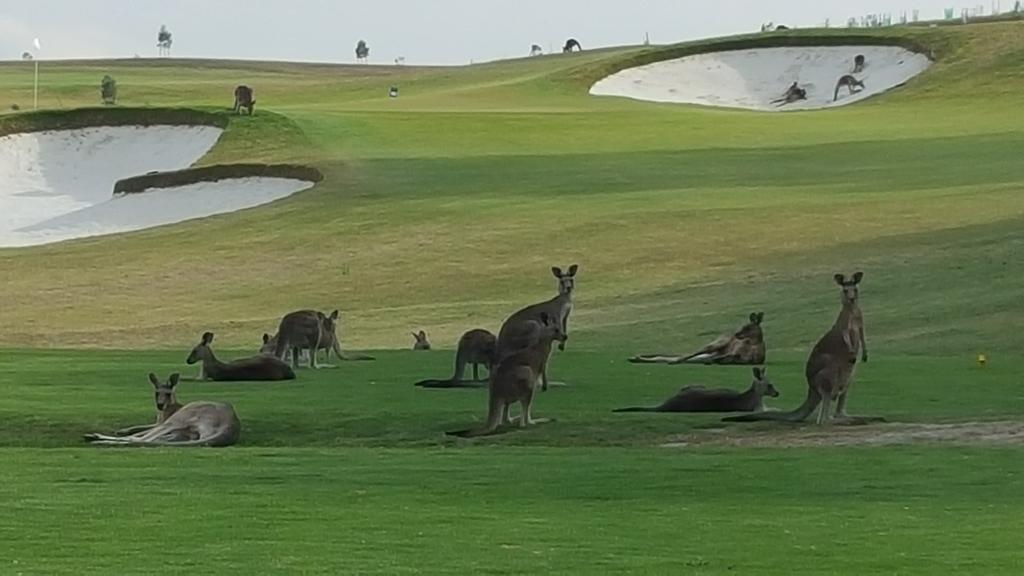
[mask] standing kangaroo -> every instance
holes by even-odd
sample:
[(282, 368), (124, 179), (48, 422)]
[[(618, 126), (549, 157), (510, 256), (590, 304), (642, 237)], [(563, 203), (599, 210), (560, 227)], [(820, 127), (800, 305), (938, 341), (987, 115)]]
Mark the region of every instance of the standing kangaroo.
[(765, 369), (754, 367), (752, 370), (754, 379), (750, 387), (743, 392), (722, 388), (708, 389), (701, 385), (684, 387), (675, 395), (658, 406), (646, 407), (633, 407), (617, 409), (613, 412), (764, 412), (764, 396), (775, 398), (779, 396), (778, 392), (767, 378)]
[(471, 437), (493, 434), (502, 424), (509, 423), (509, 408), (514, 402), (519, 402), (522, 409), (519, 419), (520, 428), (546, 421), (532, 419), (532, 405), (537, 382), (540, 378), (554, 340), (564, 341), (565, 335), (557, 318), (541, 312), (538, 319), (525, 321), (522, 336), (529, 342), (523, 348), (499, 360), (489, 379), (489, 398), (487, 422), (483, 428), (465, 430), (448, 433), (456, 436)]
[(279, 325), (273, 356), (280, 359), (284, 359), (286, 351), (291, 350), (293, 367), (297, 369), (299, 365), (299, 354), (301, 349), (308, 349), (310, 353), (309, 360), (310, 368), (318, 369), (316, 352), (320, 347), (324, 326), (324, 314), (314, 310), (301, 310), (286, 314), (282, 319)]
[[(572, 264), (564, 274), (560, 267), (552, 267), (551, 271), (558, 281), (558, 295), (549, 300), (523, 308), (507, 318), (500, 328), (497, 341), (497, 356), (498, 360), (523, 348), (524, 342), (529, 343), (534, 327), (528, 322), (539, 320), (543, 314), (559, 323), (562, 336), (559, 340), (558, 350), (563, 350), (568, 336), (568, 318), (573, 308), (573, 301), (575, 290), (575, 277), (578, 270), (578, 264)], [(546, 372), (547, 360), (541, 368), (542, 390), (547, 390), (549, 385)]]
[(431, 345), (429, 341), (426, 333), (423, 329), (418, 332), (413, 332), (411, 333), (415, 340), (413, 347), (413, 350), (420, 350), (427, 351), (431, 350)]
[(836, 85), (834, 95), (834, 101), (837, 101), (839, 92), (842, 87), (847, 87), (851, 95), (865, 88), (864, 83), (853, 76), (848, 74), (839, 78)]
[(191, 365), (201, 361), (203, 365), (203, 370), (208, 378), (215, 381), (267, 381), (290, 380), (295, 378), (295, 373), (288, 365), (276, 357), (261, 355), (240, 359), (225, 363), (218, 360), (210, 347), (214, 337), (213, 332), (206, 332), (202, 335), (200, 343), (195, 346), (187, 358), (186, 363)]
[[(351, 361), (374, 360), (374, 357), (361, 354), (349, 354), (342, 351), (340, 347), (340, 340), (337, 334), (337, 329), (339, 321), (339, 311), (335, 310), (329, 316), (318, 311), (316, 313), (321, 325), (321, 333), (317, 351), (323, 350), (325, 362), (330, 360), (330, 354), (332, 350), (338, 360)], [(272, 336), (264, 332), (259, 354), (274, 355), (279, 338), (279, 332)], [(309, 350), (305, 348), (300, 348), (299, 359), (292, 358), (297, 364), (303, 357), (308, 361)], [(286, 361), (292, 350), (286, 349), (280, 358)]]
[(157, 425), (135, 427), (119, 431), (117, 435), (87, 434), (83, 437), (94, 445), (117, 446), (207, 446), (220, 447), (234, 445), (240, 436), (241, 424), (232, 406), (228, 403), (214, 402), (192, 402), (183, 406), (177, 401), (175, 389), (179, 381), (179, 373), (172, 374), (166, 383), (162, 383), (155, 374), (150, 373), (149, 378), (155, 389), (155, 397), (158, 414)]
[(727, 418), (723, 421), (742, 422), (767, 420), (797, 422), (803, 421), (820, 406), (817, 421), (820, 425), (828, 422), (831, 402), (837, 400), (835, 417), (851, 423), (882, 421), (880, 417), (851, 417), (846, 414), (846, 401), (858, 356), (862, 362), (867, 362), (868, 356), (863, 316), (859, 304), (859, 286), (864, 274), (857, 271), (849, 281), (843, 274), (836, 274), (834, 280), (841, 288), (841, 308), (837, 318), (831, 329), (822, 336), (812, 350), (805, 366), (805, 375), (808, 385), (807, 397), (801, 406), (790, 412), (763, 412)]
[(855, 75), (863, 72), (866, 64), (866, 60), (864, 54), (857, 54), (854, 59), (854, 66), (852, 71)]
[(244, 85), (240, 85), (235, 88), (234, 95), (235, 100), (234, 103), (233, 110), (236, 114), (240, 114), (242, 109), (246, 109), (250, 116), (253, 114), (254, 108), (256, 102), (253, 96), (253, 90), (249, 87)]
[(750, 314), (749, 321), (733, 334), (723, 334), (696, 352), (686, 356), (659, 354), (640, 355), (632, 357), (627, 361), (634, 363), (654, 363), (677, 364), (685, 363), (731, 365), (757, 365), (764, 364), (766, 357), (766, 349), (762, 327), (764, 312)]
[[(496, 361), (496, 338), (494, 334), (484, 329), (474, 329), (466, 332), (460, 337), (455, 358), (454, 372), (450, 379), (444, 380), (425, 380), (415, 383), (416, 386), (427, 388), (442, 388), (475, 387), (480, 386), (479, 371), (479, 366), (483, 365), (491, 372)], [(472, 364), (473, 379), (467, 383), (463, 378), (467, 364)]]

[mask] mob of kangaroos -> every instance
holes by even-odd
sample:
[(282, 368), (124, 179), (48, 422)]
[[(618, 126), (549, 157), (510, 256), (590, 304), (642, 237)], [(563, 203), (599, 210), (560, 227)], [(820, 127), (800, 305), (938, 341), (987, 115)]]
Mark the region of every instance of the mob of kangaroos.
[(489, 395), (487, 419), (482, 428), (449, 432), (451, 436), (472, 437), (493, 434), (501, 425), (510, 423), (509, 410), (512, 404), (518, 402), (522, 406), (518, 426), (523, 427), (548, 421), (544, 419), (533, 420), (532, 407), (537, 382), (550, 354), (553, 341), (565, 342), (566, 336), (558, 318), (541, 310), (536, 317), (521, 321), (519, 333), (522, 348), (501, 358), (489, 378)]
[(661, 354), (651, 354), (634, 356), (628, 360), (632, 363), (654, 363), (677, 364), (690, 363), (701, 364), (744, 365), (760, 365), (765, 363), (766, 349), (762, 327), (764, 312), (750, 314), (749, 321), (733, 334), (723, 334), (694, 353), (684, 356)]
[(98, 433), (87, 434), (83, 437), (91, 444), (103, 446), (202, 446), (221, 447), (234, 445), (240, 436), (241, 423), (233, 407), (229, 403), (197, 401), (183, 406), (177, 401), (175, 389), (180, 379), (177, 373), (171, 375), (167, 382), (161, 382), (154, 373), (149, 373), (149, 379), (155, 389), (155, 398), (157, 413), (157, 424), (132, 427), (120, 430), (112, 436)]
[(805, 375), (808, 385), (807, 397), (801, 406), (790, 412), (762, 412), (725, 418), (728, 422), (745, 422), (767, 420), (795, 422), (803, 421), (820, 406), (817, 419), (817, 424), (825, 424), (831, 419), (830, 410), (832, 401), (836, 401), (835, 417), (837, 422), (848, 423), (861, 423), (883, 421), (881, 417), (851, 416), (846, 415), (846, 403), (858, 357), (865, 363), (868, 359), (863, 315), (859, 305), (859, 286), (864, 274), (857, 271), (850, 280), (840, 273), (833, 278), (840, 287), (841, 309), (833, 325), (817, 343), (812, 350), (805, 366)]

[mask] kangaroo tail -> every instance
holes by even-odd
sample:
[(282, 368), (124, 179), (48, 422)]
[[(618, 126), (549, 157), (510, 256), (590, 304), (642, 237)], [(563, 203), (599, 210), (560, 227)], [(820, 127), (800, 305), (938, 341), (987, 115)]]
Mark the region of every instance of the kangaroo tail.
[(645, 354), (641, 355), (637, 355), (629, 358), (627, 362), (634, 363), (672, 363), (680, 360), (681, 357), (675, 355), (663, 354)]
[(723, 418), (722, 421), (727, 422), (745, 422), (768, 421), (797, 422), (801, 422), (805, 420), (811, 415), (821, 402), (821, 398), (818, 392), (812, 388), (809, 388), (807, 396), (803, 404), (793, 411), (787, 412), (757, 412), (741, 415)]
[(484, 427), (476, 429), (469, 429), (451, 432), (446, 433), (449, 435), (467, 438), (485, 436), (493, 434), (500, 427), (503, 412), (504, 404), (502, 400), (492, 391), (489, 398), (489, 406), (487, 422)]
[(624, 408), (615, 409), (612, 411), (618, 413), (627, 412), (657, 412), (659, 411), (658, 407), (628, 407)]
[(837, 101), (838, 97), (838, 93), (840, 89), (841, 85), (841, 83), (837, 83), (835, 89), (833, 102)]
[(425, 388), (445, 389), (458, 388), (478, 388), (485, 387), (487, 382), (470, 381), (450, 379), (441, 380), (439, 379), (427, 379), (415, 383), (414, 386)]
[(345, 361), (374, 361), (375, 357), (367, 355), (361, 354), (346, 354), (339, 356), (339, 359)]

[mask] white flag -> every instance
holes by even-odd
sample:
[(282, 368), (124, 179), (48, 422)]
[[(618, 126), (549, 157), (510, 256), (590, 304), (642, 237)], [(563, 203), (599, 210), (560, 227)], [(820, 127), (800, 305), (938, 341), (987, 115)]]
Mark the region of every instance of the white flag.
[(41, 50), (41, 46), (39, 38), (35, 38), (33, 42), (34, 45), (37, 50)]

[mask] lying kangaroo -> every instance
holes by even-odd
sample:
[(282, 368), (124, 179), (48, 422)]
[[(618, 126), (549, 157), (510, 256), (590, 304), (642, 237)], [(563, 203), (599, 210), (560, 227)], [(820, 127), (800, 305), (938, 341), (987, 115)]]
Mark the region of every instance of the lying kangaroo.
[(237, 442), (241, 429), (241, 424), (233, 407), (229, 403), (213, 402), (192, 402), (183, 406), (177, 401), (175, 388), (179, 381), (179, 373), (172, 374), (166, 383), (161, 383), (155, 374), (150, 373), (149, 378), (154, 387), (158, 418), (156, 425), (135, 427), (119, 431), (117, 435), (85, 434), (85, 440), (95, 445), (114, 446), (209, 446), (216, 447), (231, 446)]
[(548, 420), (533, 420), (532, 415), (532, 405), (536, 386), (551, 350), (551, 346), (554, 340), (564, 341), (565, 335), (557, 318), (541, 311), (538, 319), (524, 321), (524, 338), (529, 340), (529, 344), (517, 351), (500, 359), (489, 379), (489, 404), (487, 420), (485, 427), (454, 432), (448, 434), (463, 437), (472, 437), (492, 434), (503, 424), (510, 423), (509, 410), (512, 403), (519, 402), (522, 408), (519, 423), (520, 427), (541, 423)]
[[(500, 328), (497, 341), (497, 356), (498, 360), (523, 348), (523, 343), (529, 343), (532, 336), (534, 327), (528, 322), (539, 320), (542, 314), (559, 321), (562, 337), (557, 348), (563, 351), (568, 337), (568, 318), (573, 308), (573, 300), (575, 289), (575, 277), (579, 266), (573, 263), (565, 273), (558, 267), (552, 267), (552, 272), (558, 281), (558, 295), (549, 300), (523, 308), (507, 318)], [(547, 359), (541, 368), (542, 389), (546, 391), (549, 385), (546, 372)]]
[(793, 82), (786, 91), (782, 97), (775, 99), (770, 102), (772, 104), (776, 104), (780, 106), (802, 100), (806, 100), (807, 94), (806, 89), (799, 87), (798, 82)]
[(807, 397), (801, 406), (790, 412), (762, 412), (728, 418), (724, 421), (743, 422), (767, 420), (797, 422), (803, 421), (821, 405), (817, 420), (820, 425), (830, 420), (829, 411), (831, 402), (837, 399), (836, 418), (848, 423), (860, 423), (884, 421), (881, 417), (851, 417), (846, 414), (846, 401), (858, 356), (865, 363), (868, 359), (863, 316), (859, 306), (859, 286), (864, 274), (857, 271), (849, 281), (841, 274), (835, 274), (835, 281), (841, 288), (841, 309), (833, 326), (817, 343), (812, 350), (805, 366), (805, 375), (808, 385)]
[(234, 95), (235, 100), (233, 110), (236, 114), (241, 113), (241, 109), (246, 109), (250, 116), (253, 114), (254, 108), (256, 102), (253, 95), (253, 90), (249, 87), (244, 85), (240, 85), (235, 88)]
[(852, 71), (855, 75), (863, 72), (866, 64), (865, 56), (862, 54), (857, 54), (854, 59), (854, 66)]
[(864, 83), (851, 75), (847, 74), (839, 78), (836, 85), (834, 95), (834, 101), (837, 101), (839, 92), (842, 87), (847, 87), (850, 95), (851, 95), (864, 89)]
[(634, 356), (628, 360), (632, 363), (657, 363), (676, 364), (689, 363), (731, 365), (757, 365), (764, 364), (766, 357), (766, 349), (762, 327), (764, 312), (750, 314), (748, 322), (732, 335), (724, 334), (694, 353), (686, 356), (655, 354)]
[[(453, 376), (446, 380), (423, 380), (414, 385), (426, 388), (442, 388), (477, 387), (482, 385), (479, 378), (479, 366), (484, 364), (490, 373), (496, 360), (496, 338), (494, 334), (484, 329), (473, 329), (465, 333), (460, 337), (455, 358), (455, 364)], [(472, 364), (473, 379), (469, 381), (463, 380), (466, 364)]]
[(415, 340), (415, 342), (413, 346), (413, 350), (431, 350), (431, 345), (424, 330), (420, 330), (417, 334), (416, 332), (411, 333)]
[(201, 360), (206, 377), (215, 381), (267, 381), (290, 380), (295, 378), (295, 373), (287, 364), (276, 357), (261, 355), (240, 359), (225, 363), (218, 360), (210, 347), (214, 337), (213, 332), (205, 332), (202, 336), (200, 343), (195, 346), (185, 361), (191, 365)]
[[(340, 347), (340, 340), (337, 335), (339, 313), (336, 309), (328, 316), (317, 310), (316, 314), (321, 324), (321, 333), (317, 351), (323, 350), (325, 354), (325, 361), (329, 361), (332, 350), (337, 359), (346, 361), (359, 360), (374, 360), (374, 357), (360, 354), (349, 354), (342, 351)], [(279, 333), (272, 336), (264, 332), (262, 345), (260, 349), (260, 354), (274, 355), (279, 337)], [(293, 362), (309, 361), (309, 350), (305, 348), (299, 348), (299, 359), (293, 358)], [(287, 356), (294, 351), (286, 349), (281, 359), (287, 361)]]
[(754, 379), (750, 387), (743, 392), (722, 388), (708, 389), (701, 385), (684, 387), (675, 395), (658, 406), (648, 407), (633, 407), (617, 409), (613, 412), (761, 412), (765, 410), (764, 397), (778, 397), (779, 393), (767, 378), (765, 369), (754, 367), (753, 372)]

